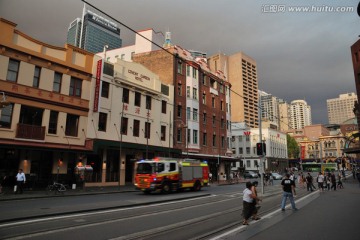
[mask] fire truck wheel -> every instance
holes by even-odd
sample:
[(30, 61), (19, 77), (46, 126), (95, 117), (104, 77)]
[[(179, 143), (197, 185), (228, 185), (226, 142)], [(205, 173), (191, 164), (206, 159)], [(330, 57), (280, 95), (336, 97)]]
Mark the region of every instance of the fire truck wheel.
[(198, 181), (196, 181), (193, 187), (193, 191), (200, 191), (201, 189), (201, 183)]
[(164, 183), (162, 190), (162, 192), (167, 194), (171, 192), (171, 188), (170, 183)]

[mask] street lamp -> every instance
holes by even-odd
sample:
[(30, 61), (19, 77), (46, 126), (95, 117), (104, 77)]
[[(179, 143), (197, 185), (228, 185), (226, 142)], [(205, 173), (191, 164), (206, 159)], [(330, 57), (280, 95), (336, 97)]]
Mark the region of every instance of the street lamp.
[(2, 97), (0, 103), (0, 109), (5, 107), (9, 105), (10, 105), (10, 101), (9, 103), (6, 98), (5, 92), (0, 92), (2, 95)]
[(188, 158), (189, 153), (188, 150), (188, 125), (184, 124), (184, 122), (180, 119), (176, 120), (173, 121), (175, 122), (182, 122), (178, 125), (178, 129), (179, 128), (185, 129), (185, 145), (186, 155), (187, 157), (185, 158)]

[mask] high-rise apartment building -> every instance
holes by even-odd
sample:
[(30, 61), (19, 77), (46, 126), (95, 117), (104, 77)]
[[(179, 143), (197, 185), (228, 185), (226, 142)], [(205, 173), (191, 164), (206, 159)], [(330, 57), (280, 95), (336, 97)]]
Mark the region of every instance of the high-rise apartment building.
[(208, 58), (208, 63), (212, 71), (216, 71), (221, 70), (228, 79), (231, 85), (232, 94), (231, 95), (231, 122), (245, 122), (249, 127), (254, 128), (258, 127), (258, 88), (257, 65), (255, 60), (241, 52), (228, 56), (221, 53), (212, 56)]
[(279, 118), (280, 120), (279, 111), (279, 99), (271, 94), (259, 90), (261, 113), (262, 121), (265, 121), (274, 126), (278, 129), (279, 127)]
[(353, 111), (354, 107), (354, 102), (357, 101), (357, 95), (354, 93), (347, 93), (345, 94), (340, 94), (338, 98), (330, 99), (327, 100), (327, 102), (328, 120), (330, 124), (340, 124), (352, 118), (355, 116)]
[(289, 118), (290, 120), (289, 105), (285, 100), (281, 99), (279, 99), (279, 130), (285, 132), (290, 129)]
[(82, 18), (78, 18), (71, 22), (68, 29), (67, 39), (67, 43), (68, 43), (88, 51), (94, 53), (102, 52), (105, 46), (109, 49), (113, 49), (121, 47), (122, 43), (120, 36), (120, 28), (118, 28), (117, 24), (88, 9), (84, 6)]
[(304, 128), (304, 127), (312, 124), (311, 111), (311, 106), (307, 104), (307, 102), (303, 100), (295, 100), (291, 102), (290, 107), (290, 125), (292, 129), (300, 129)]

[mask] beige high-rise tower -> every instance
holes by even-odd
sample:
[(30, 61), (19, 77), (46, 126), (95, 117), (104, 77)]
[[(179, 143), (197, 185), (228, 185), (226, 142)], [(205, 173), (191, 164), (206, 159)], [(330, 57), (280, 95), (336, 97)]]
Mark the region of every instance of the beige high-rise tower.
[(228, 56), (221, 53), (212, 56), (208, 58), (208, 62), (211, 69), (215, 72), (222, 71), (228, 79), (231, 85), (231, 119), (232, 122), (245, 122), (249, 127), (254, 128), (258, 127), (258, 82), (256, 61), (242, 52), (241, 52)]
[(340, 94), (338, 98), (328, 99), (327, 100), (327, 104), (328, 116), (329, 124), (340, 124), (350, 119), (355, 117), (353, 110), (354, 108), (354, 102), (357, 101), (357, 95), (354, 93), (347, 93), (345, 94)]

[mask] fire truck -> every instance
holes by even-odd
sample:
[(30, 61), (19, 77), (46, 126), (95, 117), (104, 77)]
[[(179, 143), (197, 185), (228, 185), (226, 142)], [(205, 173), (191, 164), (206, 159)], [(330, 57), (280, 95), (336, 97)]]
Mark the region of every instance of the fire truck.
[(145, 193), (158, 192), (169, 193), (173, 191), (179, 191), (188, 188), (194, 191), (200, 191), (203, 186), (208, 186), (209, 182), (209, 171), (208, 164), (199, 160), (189, 159), (161, 158), (156, 158), (149, 160), (141, 160), (136, 162), (136, 166), (135, 187)]

